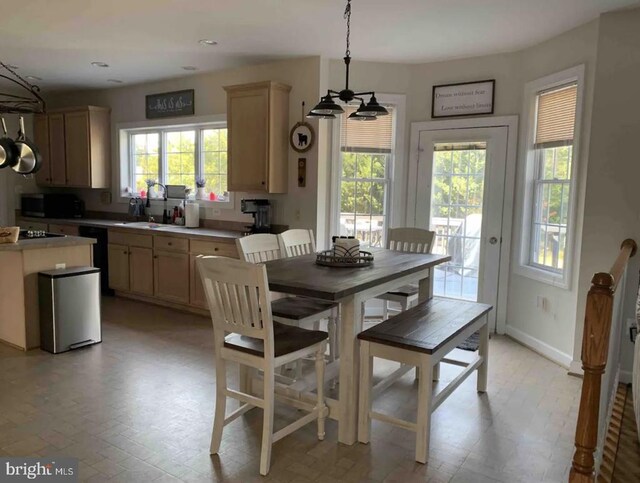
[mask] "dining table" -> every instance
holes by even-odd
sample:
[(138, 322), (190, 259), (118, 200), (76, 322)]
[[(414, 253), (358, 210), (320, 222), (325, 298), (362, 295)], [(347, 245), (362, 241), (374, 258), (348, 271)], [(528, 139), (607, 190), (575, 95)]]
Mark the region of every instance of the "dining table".
[(357, 435), (359, 363), (359, 346), (357, 336), (363, 329), (363, 302), (405, 285), (419, 283), (419, 303), (433, 297), (433, 285), (434, 267), (450, 260), (448, 255), (412, 253), (379, 248), (368, 248), (374, 259), (368, 267), (332, 267), (316, 264), (316, 254), (273, 260), (265, 263), (270, 290), (274, 292), (336, 302), (340, 303), (340, 314), (338, 326), (339, 342), (339, 359), (327, 365), (327, 374), (331, 373), (329, 365), (338, 365), (338, 384), (337, 399), (327, 397), (330, 418), (338, 421), (338, 439), (340, 443), (351, 445), (355, 443)]

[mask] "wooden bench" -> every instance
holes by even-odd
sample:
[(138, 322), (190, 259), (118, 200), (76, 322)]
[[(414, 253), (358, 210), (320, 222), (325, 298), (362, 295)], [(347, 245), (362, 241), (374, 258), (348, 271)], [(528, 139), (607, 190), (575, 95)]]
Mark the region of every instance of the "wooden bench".
[[(363, 443), (369, 443), (370, 437), (371, 419), (377, 419), (416, 432), (416, 461), (425, 464), (428, 457), (431, 413), (474, 371), (478, 370), (477, 392), (486, 392), (487, 386), (488, 349), (489, 332), (487, 315), (493, 307), (486, 304), (434, 297), (359, 334), (361, 361), (358, 440)], [(418, 368), (419, 372), (417, 423), (409, 422), (372, 410), (372, 394), (375, 390), (372, 386), (373, 357), (378, 357)], [(448, 353), (478, 330), (480, 331), (480, 342), (478, 354), (469, 363), (444, 358)], [(441, 362), (466, 367), (459, 375), (434, 396), (431, 382), (434, 378), (434, 368)]]

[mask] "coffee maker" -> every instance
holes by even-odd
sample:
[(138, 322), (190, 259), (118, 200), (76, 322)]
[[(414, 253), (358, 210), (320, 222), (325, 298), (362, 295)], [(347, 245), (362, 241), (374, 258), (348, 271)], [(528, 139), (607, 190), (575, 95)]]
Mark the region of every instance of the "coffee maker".
[(254, 221), (253, 225), (248, 226), (250, 233), (268, 233), (271, 231), (270, 218), (270, 201), (266, 199), (243, 199), (241, 202), (241, 212), (248, 214), (252, 214)]

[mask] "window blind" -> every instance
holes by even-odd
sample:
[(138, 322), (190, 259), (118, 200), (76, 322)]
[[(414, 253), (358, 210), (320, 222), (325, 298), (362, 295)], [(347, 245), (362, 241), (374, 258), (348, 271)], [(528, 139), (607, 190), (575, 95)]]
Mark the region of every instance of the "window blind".
[(577, 97), (577, 84), (571, 84), (538, 94), (537, 101), (537, 109), (536, 132), (534, 148), (548, 148), (571, 144), (573, 140), (574, 134), (575, 121)]
[(365, 121), (349, 120), (348, 116), (357, 110), (357, 106), (346, 106), (343, 120), (342, 120), (340, 137), (341, 143), (341, 151), (346, 152), (391, 153), (392, 149), (393, 133), (393, 119), (394, 113), (392, 108), (386, 107), (389, 111), (389, 115), (379, 117), (374, 121)]

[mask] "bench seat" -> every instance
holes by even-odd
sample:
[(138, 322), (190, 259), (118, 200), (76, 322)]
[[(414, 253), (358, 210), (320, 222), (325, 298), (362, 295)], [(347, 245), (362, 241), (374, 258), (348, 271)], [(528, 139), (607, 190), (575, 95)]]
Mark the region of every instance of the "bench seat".
[[(416, 461), (425, 464), (428, 458), (431, 414), (473, 372), (478, 371), (477, 392), (485, 392), (487, 387), (488, 343), (489, 338), (488, 315), (493, 306), (485, 304), (437, 297), (433, 297), (359, 334), (360, 346), (360, 378), (358, 440), (363, 443), (369, 443), (372, 418), (416, 432)], [(418, 395), (418, 408), (416, 422), (411, 422), (371, 410), (373, 397), (389, 387), (396, 378), (407, 372), (412, 367), (419, 369)], [(478, 352), (472, 361), (466, 362), (447, 359), (446, 355), (473, 333), (480, 330), (480, 343)], [(372, 382), (374, 357), (399, 362), (403, 365), (396, 372), (373, 387)], [(435, 395), (432, 381), (437, 380), (440, 361), (464, 367), (458, 375)]]
[(492, 305), (438, 297), (434, 297), (428, 301), (420, 304), (386, 320), (357, 335), (359, 339), (397, 347), (408, 350), (432, 354), (454, 339), (470, 325), (484, 316), (492, 309)]

